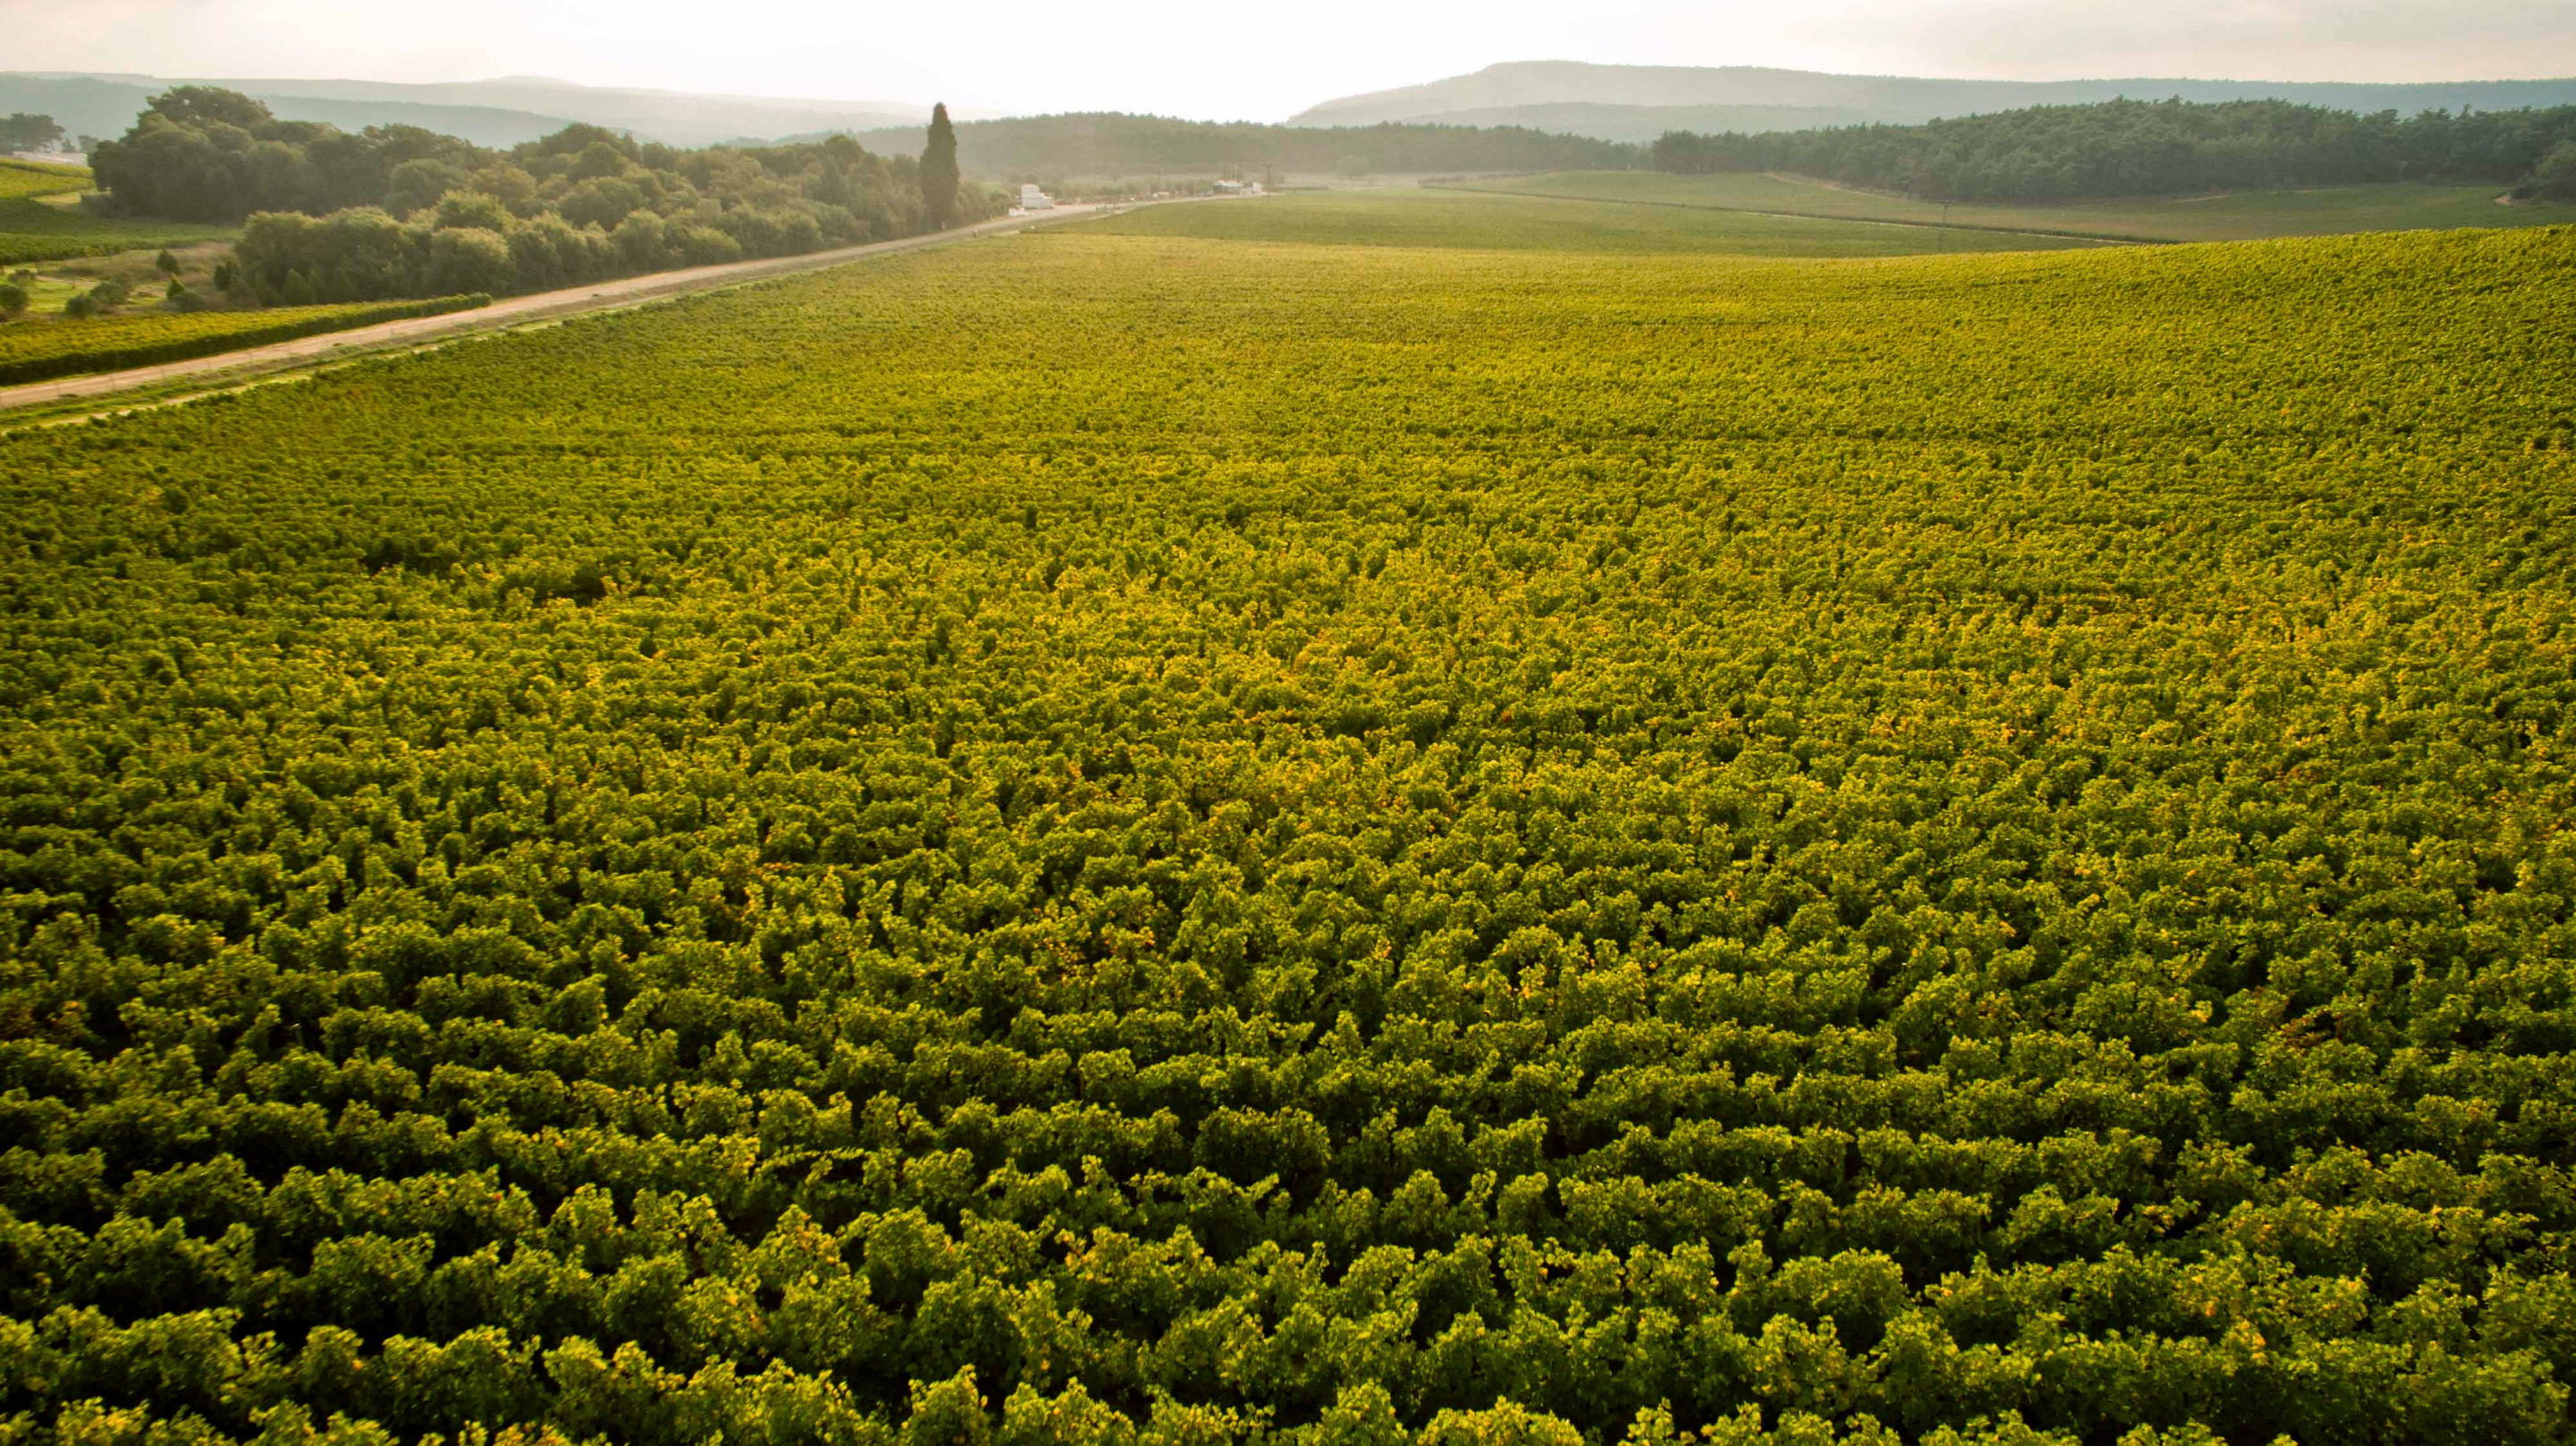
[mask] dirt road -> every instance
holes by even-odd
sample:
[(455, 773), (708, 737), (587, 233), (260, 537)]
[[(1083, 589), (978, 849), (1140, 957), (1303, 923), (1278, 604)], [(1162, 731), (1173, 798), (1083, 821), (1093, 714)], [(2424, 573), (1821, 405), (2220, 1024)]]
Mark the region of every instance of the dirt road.
[(827, 268), (857, 260), (1023, 229), (1030, 226), (1123, 209), (1117, 206), (1068, 205), (1045, 214), (994, 221), (952, 231), (799, 256), (748, 261), (644, 275), (558, 291), (507, 298), (477, 310), (392, 322), (191, 360), (0, 389), (0, 411), (107, 396), (203, 376), (212, 388), (311, 363), (677, 296)]

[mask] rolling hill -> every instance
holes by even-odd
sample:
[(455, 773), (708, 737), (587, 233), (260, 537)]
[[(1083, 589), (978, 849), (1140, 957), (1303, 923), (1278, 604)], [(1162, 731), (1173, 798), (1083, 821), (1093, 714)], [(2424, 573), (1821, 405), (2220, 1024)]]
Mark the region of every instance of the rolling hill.
[(1544, 61), (1499, 64), (1466, 76), (1323, 102), (1290, 119), (1292, 126), (1350, 126), (1392, 121), (1489, 126), (1518, 125), (1634, 142), (1671, 129), (1773, 131), (1868, 123), (1912, 124), (1939, 118), (2043, 105), (2089, 103), (2125, 97), (2203, 101), (2278, 99), (2351, 111), (2497, 110), (2576, 103), (2576, 79), (2380, 84), (2133, 78), (2042, 82), (1844, 75), (1745, 66), (1699, 67), (1626, 66)]
[(175, 84), (214, 83), (259, 97), (282, 119), (326, 121), (352, 131), (376, 124), (413, 124), (496, 148), (531, 140), (578, 120), (673, 145), (695, 147), (737, 139), (768, 140), (799, 133), (921, 123), (929, 109), (907, 103), (702, 95), (665, 91), (590, 87), (557, 80), (524, 77), (440, 84), (406, 84), (345, 80), (224, 79), (208, 81), (126, 74), (0, 73), (0, 113), (26, 111), (52, 115), (73, 134), (116, 136), (129, 128), (149, 97)]

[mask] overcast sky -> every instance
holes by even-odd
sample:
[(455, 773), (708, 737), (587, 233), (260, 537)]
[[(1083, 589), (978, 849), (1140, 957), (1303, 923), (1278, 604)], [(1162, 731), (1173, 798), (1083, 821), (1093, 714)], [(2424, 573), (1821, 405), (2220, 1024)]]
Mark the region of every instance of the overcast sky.
[(2576, 75), (2576, 0), (1637, 0), (1294, 0), (1276, 5), (1227, 0), (899, 0), (437, 0), (0, 0), (0, 68), (36, 70), (108, 70), (169, 76), (455, 80), (533, 73), (593, 84), (845, 99), (945, 100), (983, 113), (1116, 108), (1206, 118), (1278, 119), (1327, 98), (1458, 75), (1498, 61), (1538, 59), (1689, 65), (1759, 64), (1855, 73), (2033, 78), (2156, 77), (2393, 81)]

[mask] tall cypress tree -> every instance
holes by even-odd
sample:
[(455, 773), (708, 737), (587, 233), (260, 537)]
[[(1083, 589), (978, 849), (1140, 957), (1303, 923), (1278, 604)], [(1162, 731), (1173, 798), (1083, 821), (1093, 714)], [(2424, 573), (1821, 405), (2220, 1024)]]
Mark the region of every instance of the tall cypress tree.
[(923, 198), (933, 227), (945, 229), (955, 218), (960, 181), (954, 130), (944, 103), (936, 104), (929, 126), (927, 144), (920, 163), (919, 178)]

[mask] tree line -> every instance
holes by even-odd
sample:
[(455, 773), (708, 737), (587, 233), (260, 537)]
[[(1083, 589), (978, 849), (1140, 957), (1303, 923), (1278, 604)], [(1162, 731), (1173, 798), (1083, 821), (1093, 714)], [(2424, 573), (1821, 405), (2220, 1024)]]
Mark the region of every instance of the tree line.
[(381, 126), (350, 134), (323, 123), (279, 121), (256, 99), (217, 88), (185, 85), (156, 97), (124, 138), (102, 144), (90, 160), (112, 210), (177, 219), (247, 222), (236, 257), (241, 278), (261, 299), (295, 304), (473, 292), (513, 293), (683, 265), (792, 254), (917, 234), (999, 213), (996, 194), (956, 181), (954, 169), (869, 152), (846, 135), (795, 145), (678, 150), (581, 123), (501, 153), (413, 126)]
[(1680, 173), (1783, 171), (1934, 200), (2043, 200), (2401, 181), (2467, 181), (2520, 186), (2528, 194), (2576, 201), (2576, 107), (2453, 114), (2434, 110), (2406, 120), (2392, 110), (2368, 115), (2278, 101), (2201, 102), (2120, 100), (2090, 105), (2044, 107), (1910, 125), (1873, 125), (1775, 134), (1669, 132), (1647, 148), (1652, 169)]
[(962, 122), (958, 127), (959, 153), (969, 172), (988, 181), (1071, 176), (1122, 176), (1163, 170), (1204, 173), (1237, 169), (1291, 171), (1312, 174), (1446, 172), (1489, 170), (1619, 169), (1637, 165), (1644, 152), (1633, 145), (1515, 127), (1480, 128), (1397, 123), (1335, 128), (1195, 121), (1120, 113), (1084, 113)]

